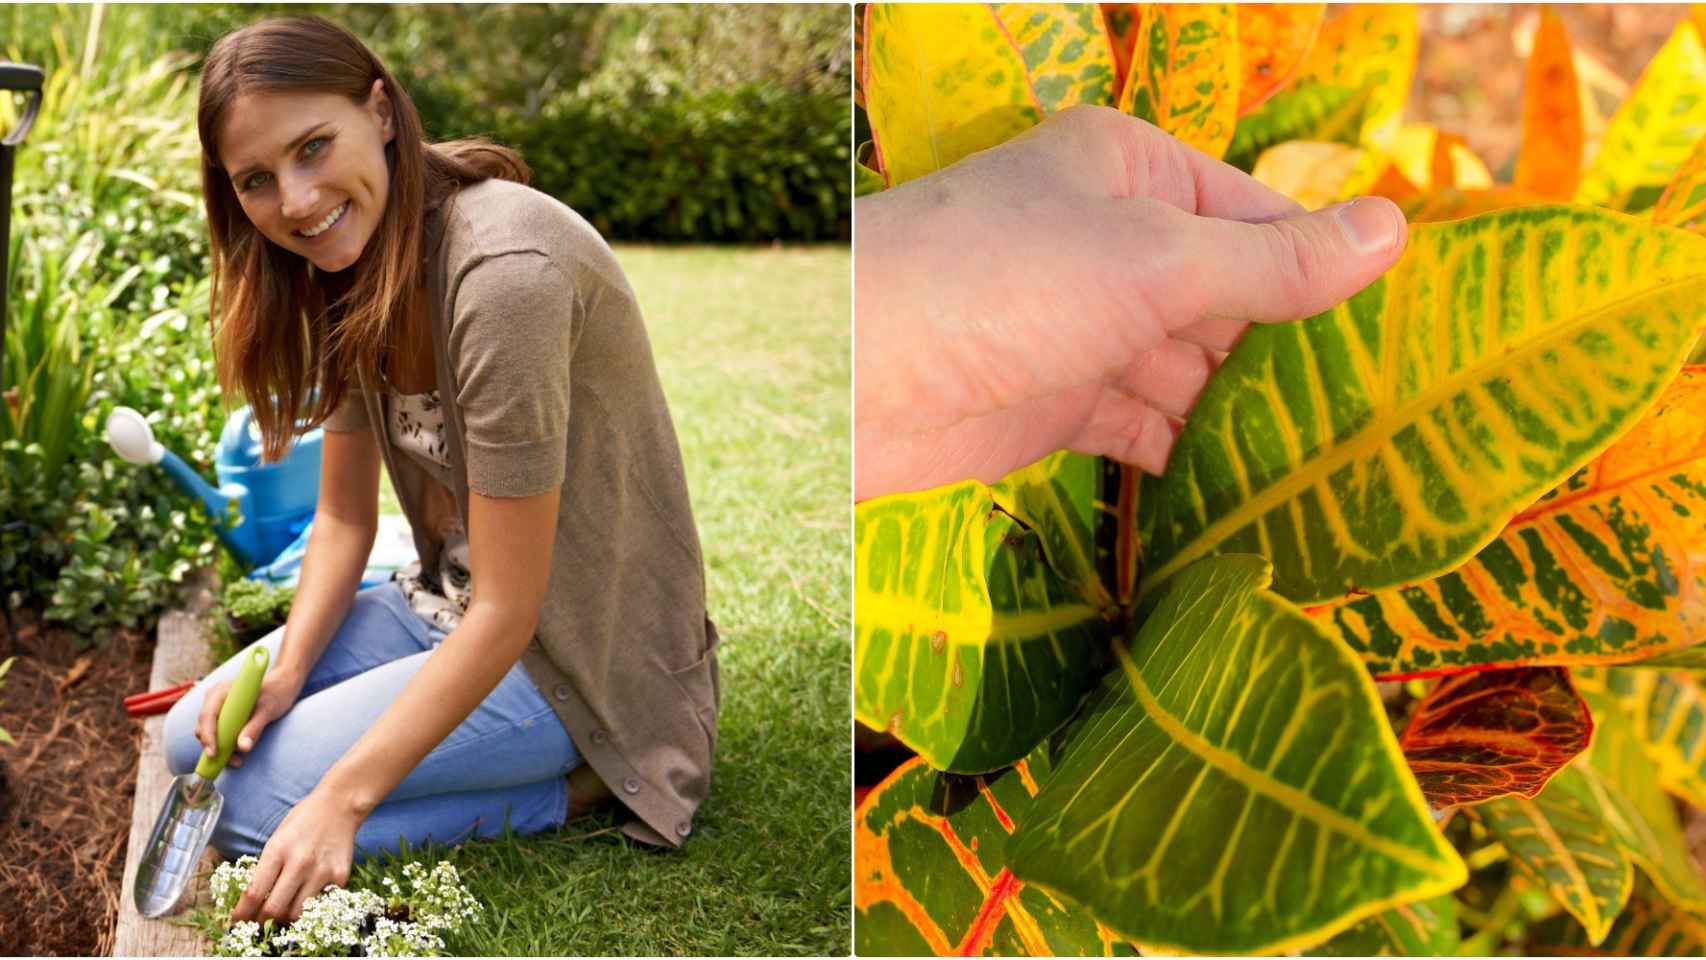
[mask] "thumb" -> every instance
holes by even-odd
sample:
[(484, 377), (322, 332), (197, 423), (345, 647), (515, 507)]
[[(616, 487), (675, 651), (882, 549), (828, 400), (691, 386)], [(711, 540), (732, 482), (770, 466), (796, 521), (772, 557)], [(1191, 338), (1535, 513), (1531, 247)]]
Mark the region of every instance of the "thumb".
[(1262, 322), (1292, 321), (1324, 312), (1368, 286), (1396, 262), (1407, 244), (1407, 226), (1397, 206), (1384, 198), (1362, 197), (1314, 212), (1262, 223), (1246, 223), (1228, 220), (1202, 220), (1214, 259), (1229, 266), (1237, 277), (1204, 285), (1197, 298), (1200, 316), (1225, 317)]
[(240, 731), (236, 743), (236, 749), (246, 752), (252, 749), (259, 736), (272, 719), (264, 706), (258, 704), (250, 718)]

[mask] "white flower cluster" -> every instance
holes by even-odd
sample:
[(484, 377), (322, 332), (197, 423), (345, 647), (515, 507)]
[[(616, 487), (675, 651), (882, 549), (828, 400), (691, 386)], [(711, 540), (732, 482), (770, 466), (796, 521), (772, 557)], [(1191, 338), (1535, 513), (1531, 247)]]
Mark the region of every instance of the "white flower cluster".
[[(273, 956), (348, 956), (357, 955), (399, 957), (440, 956), (446, 947), (441, 933), (456, 933), (483, 909), (461, 884), (455, 866), (442, 861), (429, 870), (418, 862), (403, 865), (404, 885), (390, 875), (379, 878), (388, 896), (368, 890), (351, 890), (328, 885), (322, 893), (306, 901), (301, 918), (287, 925), (261, 924), (252, 921), (236, 922), (215, 945), (215, 956), (254, 957), (270, 950)], [(211, 883), (214, 908), (221, 915), (229, 913), (248, 884), (257, 858), (244, 857), (216, 868)], [(401, 912), (407, 919), (392, 919)]]

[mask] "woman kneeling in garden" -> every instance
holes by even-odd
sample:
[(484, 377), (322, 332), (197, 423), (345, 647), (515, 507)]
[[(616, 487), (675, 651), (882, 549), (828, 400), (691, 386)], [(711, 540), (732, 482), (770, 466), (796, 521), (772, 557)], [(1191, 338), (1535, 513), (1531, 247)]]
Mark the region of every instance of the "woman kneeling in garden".
[[(227, 801), (212, 842), (225, 855), (260, 854), (253, 882), (233, 916), (293, 918), (326, 884), (346, 882), (353, 859), (424, 842), (546, 830), (614, 796), (634, 815), (626, 832), (654, 844), (680, 845), (707, 790), (718, 699), (714, 628), (705, 614), (703, 569), (677, 442), (634, 295), (607, 245), (579, 215), (526, 185), (530, 171), (515, 152), (478, 139), (426, 145), (416, 108), (385, 67), (356, 37), (318, 17), (266, 20), (219, 39), (203, 67), (198, 118), (212, 255), (215, 346), (222, 382), (252, 404), (269, 460), (284, 455), (297, 430), (325, 425), (320, 499), (288, 624), (264, 640), (274, 661), (220, 788)], [(183, 773), (214, 745), (215, 721), (240, 657), (212, 672), (167, 718), (168, 764)], [(377, 530), (379, 469), (383, 462), (412, 529), (419, 559), (390, 583), (357, 592)]]

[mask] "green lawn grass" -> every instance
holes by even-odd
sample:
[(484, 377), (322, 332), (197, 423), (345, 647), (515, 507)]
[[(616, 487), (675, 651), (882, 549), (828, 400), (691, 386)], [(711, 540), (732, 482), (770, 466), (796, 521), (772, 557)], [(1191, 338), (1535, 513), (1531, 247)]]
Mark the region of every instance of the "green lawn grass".
[(609, 817), (581, 820), (556, 833), (421, 852), (423, 861), (449, 857), (489, 912), (480, 927), (450, 945), (468, 955), (847, 954), (850, 950), (850, 350), (850, 254), (846, 247), (791, 249), (621, 247), (616, 251), (642, 306), (682, 447), (707, 568), (709, 611), (719, 626), (722, 703), (711, 792), (682, 851), (658, 852), (622, 839)]

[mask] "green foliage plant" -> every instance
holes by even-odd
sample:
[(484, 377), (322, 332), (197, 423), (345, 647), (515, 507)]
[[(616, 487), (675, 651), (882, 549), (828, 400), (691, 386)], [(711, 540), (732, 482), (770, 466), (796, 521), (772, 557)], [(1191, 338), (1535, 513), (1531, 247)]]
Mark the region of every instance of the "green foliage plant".
[(1706, 313), (1706, 49), (1687, 14), (1612, 119), (1591, 162), (1567, 119), (1582, 109), (1561, 24), (1543, 11), (1524, 104), (1526, 152), (1513, 184), (1498, 184), (1458, 137), (1401, 119), (1419, 44), (1414, 7), (1301, 5), (871, 6), (861, 9), (857, 93), (873, 138), (857, 150), (860, 190), (882, 190), (998, 143), (1076, 103), (1124, 108), (1207, 153), (1230, 158), (1309, 207), (1372, 191), (1399, 201), (1412, 223), (1407, 251), (1388, 273), (1335, 309), (1293, 324), (1252, 327), (1204, 388), (1161, 476), (1062, 451), (990, 485), (973, 481), (858, 504), (855, 516), (855, 715), (916, 751), (856, 811), (856, 948), (861, 954), (1188, 953), (1422, 954), (1706, 950), (1706, 882), (1687, 852), (1679, 810), (1706, 808), (1706, 691), (1693, 672), (1706, 665), (1706, 371), (1695, 354)]

